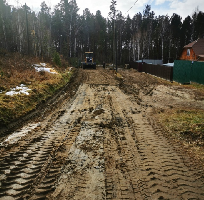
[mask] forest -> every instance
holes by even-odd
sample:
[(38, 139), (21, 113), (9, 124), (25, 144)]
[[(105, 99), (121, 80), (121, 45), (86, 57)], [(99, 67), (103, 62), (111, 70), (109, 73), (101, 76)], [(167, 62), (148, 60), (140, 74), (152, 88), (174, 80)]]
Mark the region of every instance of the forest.
[(204, 37), (204, 12), (196, 10), (192, 15), (182, 19), (179, 15), (175, 13), (171, 16), (166, 15), (156, 16), (150, 5), (146, 5), (142, 13), (136, 13), (132, 18), (128, 15), (125, 17), (121, 11), (116, 10), (117, 1), (113, 0), (110, 1), (110, 11), (107, 17), (102, 16), (100, 9), (94, 14), (90, 12), (89, 7), (84, 10), (82, 15), (78, 14), (79, 9), (76, 0), (61, 0), (59, 4), (55, 6), (53, 10), (48, 7), (45, 2), (42, 2), (40, 11), (36, 13), (26, 4), (16, 7), (10, 5), (4, 0), (0, 0), (0, 53), (9, 52), (18, 52), (24, 55), (28, 55), (45, 58), (52, 58), (54, 52), (57, 52), (66, 59), (73, 63), (80, 62), (84, 59), (84, 51), (93, 51), (95, 60), (98, 64), (103, 62), (110, 63), (115, 63), (122, 65), (127, 62), (142, 59), (162, 59), (164, 63), (172, 62), (180, 56), (183, 46), (199, 38)]

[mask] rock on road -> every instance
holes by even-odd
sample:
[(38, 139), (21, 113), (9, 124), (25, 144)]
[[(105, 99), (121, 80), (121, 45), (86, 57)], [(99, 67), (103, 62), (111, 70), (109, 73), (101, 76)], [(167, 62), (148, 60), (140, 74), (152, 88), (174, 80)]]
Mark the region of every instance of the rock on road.
[(145, 199), (149, 200), (164, 199), (182, 200), (186, 199), (204, 199), (204, 181), (197, 171), (187, 166), (184, 160), (189, 159), (182, 152), (178, 151), (176, 145), (172, 145), (162, 134), (162, 130), (151, 125), (148, 118), (148, 108), (144, 109), (133, 96), (122, 91), (119, 86), (119, 81), (115, 79), (111, 70), (98, 69), (96, 70), (79, 70), (78, 75), (78, 79), (81, 83), (74, 97), (70, 99), (65, 99), (63, 103), (57, 108), (53, 108), (54, 111), (45, 119), (36, 125), (28, 125), (29, 131), (19, 139), (13, 142), (2, 142), (0, 160), (0, 200), (21, 199), (61, 199), (92, 200), (113, 199), (117, 200), (124, 199), (136, 199), (140, 200)]

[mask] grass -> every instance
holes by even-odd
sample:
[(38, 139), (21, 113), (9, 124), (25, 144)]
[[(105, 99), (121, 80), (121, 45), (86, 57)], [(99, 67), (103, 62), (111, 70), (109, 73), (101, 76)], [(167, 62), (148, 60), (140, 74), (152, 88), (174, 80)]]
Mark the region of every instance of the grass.
[[(167, 130), (170, 135), (185, 143), (196, 146), (204, 147), (204, 110), (200, 109), (187, 109), (182, 107), (182, 108), (177, 107), (177, 108), (156, 112), (159, 120), (163, 127)], [(179, 86), (190, 90), (193, 91), (195, 100), (199, 100), (200, 101), (204, 100), (204, 85), (192, 82), (191, 83), (190, 85), (181, 85), (176, 82), (174, 82), (170, 84), (174, 86)], [(162, 83), (165, 84), (164, 80)]]
[[(55, 74), (52, 74), (48, 72), (37, 72), (32, 65), (34, 64), (38, 64), (45, 61), (43, 61), (37, 58), (33, 58), (25, 56), (15, 53), (0, 58), (0, 120), (0, 125), (5, 125), (19, 118), (37, 107), (38, 104), (46, 100), (54, 94), (57, 90), (65, 85), (69, 80), (72, 74), (68, 67), (70, 65), (64, 61), (62, 63), (62, 68), (55, 65), (51, 61), (47, 62), (46, 61), (47, 67), (53, 68), (59, 73)], [(22, 84), (26, 85), (30, 90), (28, 95), (15, 95), (11, 96), (4, 94), (9, 91), (10, 89), (20, 85)]]
[(192, 87), (200, 90), (204, 92), (204, 85), (193, 82), (191, 84)]
[(196, 164), (198, 166), (204, 167), (204, 114), (203, 110), (199, 110), (175, 109), (170, 109), (172, 110), (167, 110), (158, 114), (157, 115), (157, 119), (159, 119), (160, 123), (164, 129), (165, 135), (172, 140), (172, 139), (176, 142), (178, 142), (179, 146), (183, 149), (185, 149), (185, 151), (192, 159)]
[(172, 134), (172, 135), (180, 140), (182, 140), (188, 142), (189, 144), (193, 144), (201, 146), (204, 145), (204, 114), (203, 110), (191, 110), (181, 109), (178, 109), (174, 110), (169, 110), (159, 114), (160, 115), (159, 117), (160, 121), (168, 132)]

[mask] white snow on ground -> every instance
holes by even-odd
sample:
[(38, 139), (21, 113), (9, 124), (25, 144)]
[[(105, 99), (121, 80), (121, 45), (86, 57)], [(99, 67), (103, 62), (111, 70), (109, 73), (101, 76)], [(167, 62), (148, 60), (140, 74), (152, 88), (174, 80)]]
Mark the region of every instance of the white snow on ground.
[(8, 144), (13, 144), (15, 143), (28, 133), (30, 131), (34, 129), (39, 126), (40, 126), (40, 123), (33, 123), (35, 124), (30, 124), (26, 126), (25, 126), (21, 129), (17, 131), (14, 132), (10, 135), (1, 143), (0, 142), (0, 146), (4, 146)]
[[(29, 95), (29, 92), (28, 91), (32, 89), (30, 89), (26, 86), (23, 84), (19, 85), (21, 86), (15, 86), (17, 87), (13, 88), (9, 91), (4, 94), (7, 95), (11, 96), (21, 94)], [(54, 74), (58, 74), (54, 69), (46, 67), (46, 63), (42, 63), (38, 64), (33, 64), (33, 66), (37, 72), (43, 71)], [(0, 90), (0, 93), (4, 92)]]
[(58, 74), (54, 69), (46, 67), (46, 63), (42, 63), (38, 64), (33, 64), (34, 67), (37, 72), (43, 71), (54, 74)]
[(29, 95), (29, 92), (28, 91), (32, 89), (30, 89), (23, 84), (19, 85), (21, 86), (16, 86), (16, 87), (11, 89), (10, 91), (5, 93), (7, 95), (14, 96), (12, 95), (22, 94)]
[(173, 67), (174, 65), (174, 63), (166, 63), (168, 64), (163, 64), (164, 66)]
[(45, 67), (46, 65), (46, 63), (41, 63), (39, 64)]

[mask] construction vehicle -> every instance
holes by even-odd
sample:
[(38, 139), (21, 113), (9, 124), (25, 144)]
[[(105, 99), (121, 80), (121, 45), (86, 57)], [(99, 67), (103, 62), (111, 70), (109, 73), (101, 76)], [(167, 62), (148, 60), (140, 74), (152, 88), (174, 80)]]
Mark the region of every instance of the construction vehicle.
[(85, 62), (82, 62), (82, 67), (83, 69), (88, 68), (96, 69), (96, 63), (94, 63), (93, 56), (93, 52), (85, 52)]

